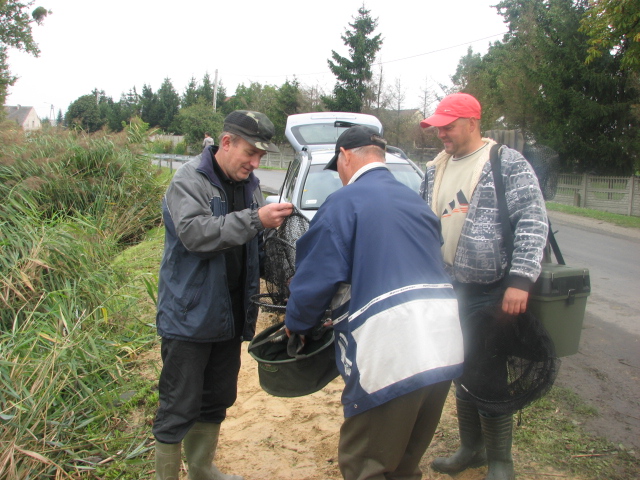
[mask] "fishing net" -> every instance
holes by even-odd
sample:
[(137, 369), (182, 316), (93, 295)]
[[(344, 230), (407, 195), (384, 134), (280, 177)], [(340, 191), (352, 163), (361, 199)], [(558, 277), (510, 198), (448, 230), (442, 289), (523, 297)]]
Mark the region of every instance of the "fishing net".
[(526, 143), (522, 153), (532, 166), (538, 179), (543, 196), (545, 200), (550, 200), (554, 198), (556, 193), (558, 184), (559, 162), (559, 156), (557, 152), (550, 148), (543, 145)]
[(456, 381), (470, 396), (479, 409), (489, 413), (500, 415), (512, 413), (523, 408), (547, 393), (555, 381), (561, 360), (556, 357), (554, 345), (548, 333), (540, 321), (529, 312), (516, 316), (509, 316), (502, 313), (500, 305), (480, 309), (464, 326), (465, 350), (464, 373)]
[(265, 311), (280, 313), (284, 312), (289, 295), (289, 283), (295, 272), (296, 242), (308, 229), (309, 221), (296, 209), (290, 216), (286, 217), (281, 226), (276, 229), (271, 229), (265, 233), (264, 248), (264, 271), (263, 276), (268, 293), (252, 296), (252, 301), (258, 305)]
[(493, 139), (497, 142), (507, 146), (520, 152), (528, 161), (532, 167), (538, 179), (543, 196), (545, 200), (550, 200), (554, 198), (557, 190), (559, 167), (559, 156), (557, 152), (546, 146), (538, 144), (534, 139), (530, 138), (526, 139), (521, 130), (516, 129), (514, 130), (489, 130), (485, 132), (485, 136)]

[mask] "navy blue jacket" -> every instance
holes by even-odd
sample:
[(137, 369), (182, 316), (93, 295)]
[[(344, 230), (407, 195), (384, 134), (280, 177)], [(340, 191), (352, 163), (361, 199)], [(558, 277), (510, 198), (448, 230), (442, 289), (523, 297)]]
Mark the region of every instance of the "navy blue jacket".
[(306, 333), (320, 322), (326, 309), (332, 308), (336, 341), (336, 363), (346, 383), (342, 398), (345, 416), (352, 416), (428, 385), (455, 378), (462, 373), (463, 347), (456, 299), (441, 257), (439, 221), (418, 194), (398, 181), (385, 167), (368, 170), (353, 183), (331, 194), (312, 220), (309, 230), (297, 241), (296, 272), (290, 285), (291, 294), (287, 304), (285, 324), (293, 332)]
[(166, 338), (198, 342), (212, 342), (228, 340), (235, 336), (231, 300), (226, 280), (225, 249), (243, 244), (246, 249), (246, 271), (243, 307), (247, 313), (244, 330), (241, 334), (244, 340), (252, 340), (259, 308), (249, 300), (252, 295), (259, 293), (259, 245), (264, 228), (259, 220), (257, 210), (264, 202), (257, 177), (252, 173), (246, 188), (245, 204), (251, 207), (241, 211), (228, 213), (224, 190), (213, 169), (212, 158), (217, 148), (205, 148), (201, 156), (189, 161), (176, 172), (163, 200), (163, 217), (165, 225), (165, 242), (164, 253), (160, 268), (157, 315), (156, 322), (159, 335)]

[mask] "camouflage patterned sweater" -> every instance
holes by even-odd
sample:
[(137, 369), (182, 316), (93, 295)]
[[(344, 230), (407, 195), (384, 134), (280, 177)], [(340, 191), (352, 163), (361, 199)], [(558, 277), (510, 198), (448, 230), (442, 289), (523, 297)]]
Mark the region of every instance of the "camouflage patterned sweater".
[[(517, 151), (503, 146), (500, 150), (501, 167), (511, 225), (514, 235), (514, 248), (511, 267), (507, 273), (507, 253), (504, 246), (496, 195), (489, 157), (490, 147), (496, 142), (485, 137), (489, 146), (478, 160), (472, 180), (471, 197), (465, 222), (458, 243), (453, 267), (449, 272), (453, 280), (463, 283), (489, 284), (499, 280), (507, 274), (506, 285), (528, 290), (540, 274), (543, 251), (547, 240), (548, 224), (544, 200), (536, 176), (527, 160)], [(438, 192), (445, 169), (450, 156), (443, 151), (427, 165), (426, 174), (420, 189), (420, 193), (437, 215), (442, 209), (433, 203), (438, 197)]]

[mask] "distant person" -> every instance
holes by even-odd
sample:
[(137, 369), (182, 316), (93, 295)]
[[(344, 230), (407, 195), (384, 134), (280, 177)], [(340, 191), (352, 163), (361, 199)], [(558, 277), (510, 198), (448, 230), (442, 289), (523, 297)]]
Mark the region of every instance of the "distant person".
[(202, 143), (203, 148), (206, 148), (214, 145), (214, 140), (210, 135), (210, 133), (206, 132), (205, 131), (204, 138), (204, 139)]
[[(507, 271), (507, 260), (490, 160), (490, 149), (496, 142), (482, 137), (480, 128), (481, 104), (472, 96), (462, 92), (446, 96), (436, 108), (435, 114), (421, 122), (422, 127), (437, 127), (444, 149), (434, 160), (428, 163), (421, 193), (441, 221), (444, 242), (442, 251), (446, 267), (450, 273), (458, 300), (466, 350), (475, 339), (468, 334), (479, 310), (490, 305), (501, 304), (503, 313), (514, 316), (526, 311), (530, 288), (540, 274), (543, 251), (547, 240), (548, 224), (544, 200), (535, 174), (526, 159), (518, 151), (502, 146), (499, 151), (501, 169), (515, 246), (510, 267)], [(512, 414), (497, 416), (478, 410), (467, 392), (458, 385), (455, 391), (461, 446), (450, 458), (435, 458), (431, 465), (434, 470), (454, 475), (468, 468), (489, 464), (487, 480), (503, 480), (515, 478), (511, 452), (512, 440)]]
[(385, 141), (370, 127), (354, 126), (344, 132), (337, 141), (335, 155), (325, 168), (337, 171), (344, 187), (330, 195), (311, 221), (309, 230), (297, 241), (296, 273), (291, 282), (285, 322), (289, 333), (307, 334), (323, 320), (326, 310), (331, 308), (335, 333), (336, 363), (345, 383), (342, 399), (345, 417), (340, 433), (338, 459), (341, 472), (345, 480), (421, 479), (419, 463), (433, 436), (452, 380), (462, 373), (463, 347), (455, 295), (441, 260), (439, 223), (433, 213), (416, 192), (396, 180), (385, 164)]
[(292, 211), (292, 204), (286, 203), (265, 205), (257, 177), (253, 174), (265, 152), (278, 150), (271, 140), (275, 132), (272, 122), (262, 112), (234, 111), (225, 118), (219, 145), (207, 149), (176, 172), (163, 199), (163, 216), (166, 230), (164, 252), (160, 268), (157, 315), (157, 330), (161, 338), (161, 353), (163, 364), (159, 384), (159, 405), (153, 427), (156, 444), (156, 479), (161, 480), (177, 480), (181, 462), (181, 445), (184, 445), (190, 479), (241, 480), (239, 476), (222, 474), (213, 463), (221, 424), (226, 416), (226, 411), (236, 400), (241, 347), (241, 342), (251, 340), (254, 335), (258, 310), (248, 299), (259, 292), (259, 245), (264, 228), (277, 228)]

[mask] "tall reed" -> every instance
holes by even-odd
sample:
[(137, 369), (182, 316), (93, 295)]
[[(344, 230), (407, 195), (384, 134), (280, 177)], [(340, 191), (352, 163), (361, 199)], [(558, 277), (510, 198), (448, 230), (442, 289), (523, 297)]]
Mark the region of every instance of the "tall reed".
[(124, 280), (111, 262), (119, 252), (140, 240), (149, 229), (160, 223), (160, 199), (165, 187), (139, 145), (131, 142), (131, 131), (117, 136), (75, 134), (53, 130), (28, 136), (0, 133), (3, 139), (12, 138), (0, 147), (0, 478), (78, 478), (90, 467), (86, 457), (98, 455), (108, 448), (109, 439), (90, 434), (109, 422), (119, 394), (119, 385), (132, 352), (151, 341), (154, 333), (151, 328), (126, 316), (132, 300), (121, 290)]

